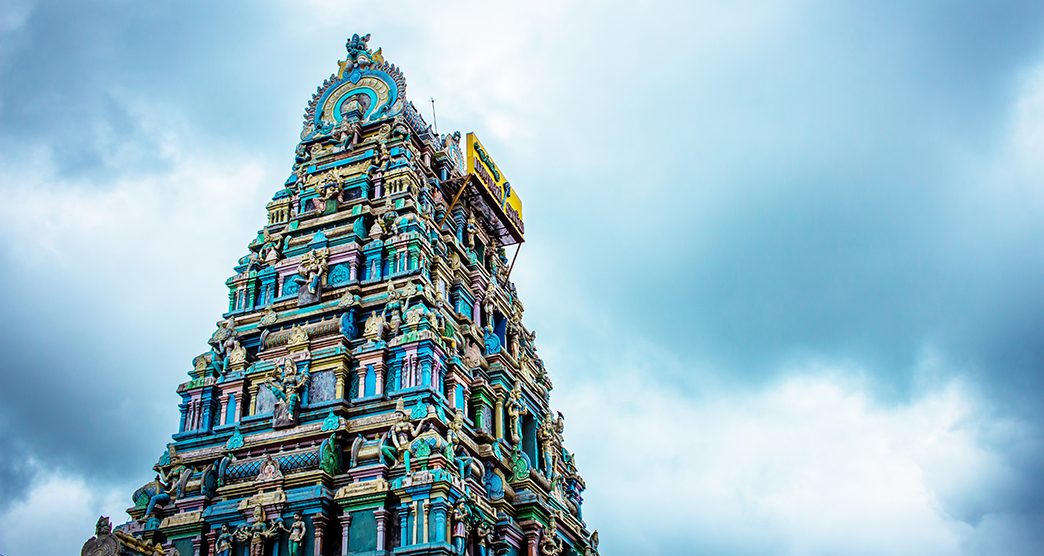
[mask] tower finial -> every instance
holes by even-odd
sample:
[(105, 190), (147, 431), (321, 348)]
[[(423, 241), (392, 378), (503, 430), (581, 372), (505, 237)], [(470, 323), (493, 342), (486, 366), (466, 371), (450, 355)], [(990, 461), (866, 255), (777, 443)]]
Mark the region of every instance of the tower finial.
[(370, 33), (362, 36), (356, 33), (349, 38), (346, 43), (347, 57), (345, 61), (339, 63), (338, 77), (340, 77), (347, 71), (357, 68), (365, 68), (373, 63), (375, 55), (368, 47), (368, 42), (370, 38)]

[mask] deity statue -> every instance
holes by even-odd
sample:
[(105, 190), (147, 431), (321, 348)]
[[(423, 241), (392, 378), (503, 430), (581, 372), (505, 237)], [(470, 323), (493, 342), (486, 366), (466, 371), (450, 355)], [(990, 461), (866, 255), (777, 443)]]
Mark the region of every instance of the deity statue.
[(453, 526), (452, 531), (452, 538), (455, 551), (457, 556), (465, 556), (467, 547), (467, 539), (470, 527), (471, 512), (465, 499), (461, 498), (454, 507), (452, 515)]
[(264, 556), (265, 546), (268, 540), (278, 534), (281, 528), (281, 524), (269, 523), (266, 520), (265, 513), (263, 507), (259, 505), (254, 507), (253, 514), (253, 521), (251, 524), (238, 528), (234, 534), (235, 538), (238, 542), (249, 542), (249, 556)]
[(298, 324), (296, 324), (291, 327), (291, 331), (287, 340), (287, 345), (292, 347), (296, 346), (307, 345), (309, 341), (309, 333), (304, 327)]
[(83, 545), (81, 551), (81, 556), (117, 556), (121, 553), (119, 539), (112, 533), (112, 526), (109, 518), (105, 516), (100, 516), (96, 523), (95, 536), (87, 540)]
[(155, 479), (138, 490), (149, 497), (144, 517), (147, 521), (151, 517), (159, 518), (157, 510), (166, 507), (175, 500), (184, 497), (188, 482), (193, 473), (193, 469), (185, 465), (179, 455), (173, 451), (172, 445), (168, 450), (170, 461), (169, 467), (162, 466), (159, 462), (153, 468), (156, 473)]
[(411, 425), (409, 414), (405, 411), (403, 402), (400, 397), (397, 403), (396, 412), (398, 419), (385, 434), (381, 439), (379, 446), (379, 451), (382, 461), (387, 465), (393, 465), (401, 459), (405, 467), (407, 475), (411, 474), (410, 449), (410, 444), (420, 433), (423, 427), (431, 416), (427, 416), (419, 420), (415, 425)]
[(554, 514), (552, 513), (549, 519), (549, 523), (542, 536), (539, 547), (540, 553), (544, 556), (557, 556), (561, 554), (563, 547), (563, 543), (562, 539), (558, 537), (557, 522)]
[(585, 552), (585, 556), (599, 556), (598, 546), (599, 544), (599, 535), (596, 529), (591, 535), (589, 539), (589, 545)]
[(281, 257), (282, 237), (278, 234), (271, 234), (266, 226), (262, 231), (262, 242), (259, 251), (259, 255), (266, 263), (271, 264), (277, 262)]
[(463, 414), (461, 410), (457, 409), (454, 414), (453, 418), (448, 425), (446, 435), (447, 445), (445, 449), (445, 454), (452, 464), (456, 464), (458, 472), (462, 479), (467, 479), (466, 473), (467, 466), (470, 462), (470, 458), (461, 457), (457, 458), (457, 451), (463, 430), (464, 422)]
[(219, 323), (218, 328), (212, 335), (208, 343), (214, 348), (214, 352), (224, 357), (232, 346), (238, 335), (238, 332), (235, 327), (235, 317), (231, 317)]
[(288, 534), (288, 548), (289, 556), (302, 556), (303, 550), (304, 539), (306, 532), (306, 525), (303, 519), (303, 514), (299, 511), (293, 515), (293, 520), (289, 529), (284, 529)]
[(232, 554), (234, 537), (233, 533), (230, 529), (228, 524), (223, 524), (221, 527), (220, 532), (215, 542), (215, 548), (216, 556), (231, 556)]
[(209, 351), (200, 355), (193, 359), (194, 376), (198, 378), (203, 378), (210, 377), (217, 378), (223, 375), (227, 366), (226, 360), (221, 355), (213, 346)]
[(224, 361), (222, 374), (226, 373), (229, 365), (236, 365), (245, 364), (247, 360), (247, 349), (236, 339), (234, 339), (232, 347), (229, 352), (228, 358)]
[(283, 476), (279, 462), (269, 453), (262, 462), (260, 466), (258, 475), (256, 476), (255, 481), (264, 482), (274, 481), (282, 478)]
[(478, 224), (473, 212), (469, 213), (466, 228), (466, 234), (465, 239), (467, 247), (471, 250), (474, 249), (475, 238), (478, 228)]
[[(361, 139), (361, 126), (357, 120), (347, 118), (343, 118), (338, 125), (334, 132), (334, 138), (341, 150), (348, 150), (354, 147)], [(346, 106), (345, 112), (358, 111), (362, 111), (357, 108), (353, 109), (352, 107)]]
[(521, 417), (528, 413), (528, 409), (523, 402), (522, 397), (521, 382), (516, 382), (515, 386), (510, 392), (508, 396), (507, 410), (511, 426), (511, 439), (513, 443), (520, 443), (522, 436), (522, 424)]
[(494, 323), (494, 307), (497, 291), (494, 283), (491, 281), (488, 285), (484, 294), (484, 310), (485, 324), (488, 326), (493, 327)]
[(383, 340), (387, 326), (385, 321), (383, 311), (380, 315), (374, 310), (366, 321), (364, 327), (364, 337), (371, 341), (379, 341)]
[(300, 285), (298, 292), (298, 305), (303, 306), (319, 301), (321, 294), (322, 283), (328, 270), (327, 263), (328, 249), (324, 248), (311, 251), (302, 258), (298, 271), (297, 281)]
[(303, 142), (297, 145), (295, 149), (295, 156), (293, 168), (296, 169), (300, 167), (303, 164), (311, 159), (311, 157)]
[(273, 418), (274, 426), (292, 425), (296, 423), (297, 412), (301, 403), (301, 392), (309, 379), (309, 371), (299, 372), (296, 363), (289, 357), (285, 357), (277, 364), (278, 376), (272, 381), (265, 383), (276, 397), (277, 401)]
[(551, 416), (541, 423), (536, 434), (541, 443), (541, 450), (543, 454), (544, 462), (544, 473), (547, 478), (552, 479), (555, 475), (555, 469), (557, 461), (557, 455), (560, 451), (557, 434), (555, 428), (555, 419)]
[(494, 528), (484, 520), (479, 522), (476, 528), (476, 533), (479, 551), (479, 556), (492, 556), (493, 548), (495, 544), (494, 533)]

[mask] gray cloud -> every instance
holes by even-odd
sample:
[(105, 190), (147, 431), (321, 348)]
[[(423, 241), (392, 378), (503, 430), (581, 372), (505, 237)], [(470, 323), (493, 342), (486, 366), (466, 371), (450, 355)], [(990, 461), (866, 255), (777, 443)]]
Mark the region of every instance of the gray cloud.
[[(537, 133), (530, 145), (486, 138), (525, 195), (530, 243), (521, 254), (552, 269), (556, 284), (578, 294), (567, 301), (542, 286), (536, 271), (519, 270), (520, 287), (560, 384), (582, 384), (589, 368), (569, 365), (580, 353), (608, 359), (622, 334), (672, 356), (648, 380), (689, 388), (696, 399), (709, 374), (733, 388), (758, 388), (810, 360), (840, 361), (865, 374), (879, 404), (901, 404), (953, 377), (969, 381), (993, 416), (1027, 428), (1018, 434), (983, 426), (980, 439), (1008, 457), (1012, 480), (978, 497), (959, 492), (941, 501), (953, 518), (986, 527), (997, 514), (1017, 515), (1023, 526), (994, 534), (1019, 536), (1026, 547), (1042, 541), (1031, 529), (1044, 515), (1040, 418), (1044, 349), (1039, 341), (1044, 304), (1044, 261), (1038, 244), (1044, 233), (1039, 170), (1021, 174), (1009, 154), (1011, 126), (1028, 71), (1042, 63), (1044, 7), (1036, 3), (839, 6), (815, 3), (710, 10), (707, 6), (591, 11), (561, 28), (535, 28), (530, 47), (550, 60), (524, 79), (531, 95), (522, 109)], [(273, 187), (284, 177), (303, 104), (340, 54), (341, 39), (307, 35), (328, 28), (295, 9), (252, 10), (244, 6), (40, 3), (33, 6), (23, 26), (5, 34), (0, 59), (0, 138), (9, 166), (43, 148), (53, 153), (53, 176), (101, 189), (122, 176), (168, 174), (177, 160), (164, 150), (164, 133), (141, 114), (167, 113), (162, 123), (184, 129), (217, 150), (231, 147), (276, 161), (264, 170)], [(220, 311), (220, 283), (253, 230), (220, 244), (228, 264), (206, 267), (215, 305), (193, 304), (199, 314), (172, 316), (182, 330), (160, 320), (143, 329), (137, 306), (116, 284), (70, 289), (68, 280), (86, 281), (74, 264), (55, 276), (22, 261), (12, 245), (0, 249), (11, 285), (0, 292), (6, 323), (0, 342), (5, 377), (15, 386), (0, 393), (0, 432), (19, 454), (0, 457), (0, 501), (18, 498), (33, 472), (26, 460), (108, 481), (146, 472), (173, 427), (174, 385)], [(380, 29), (345, 28), (340, 34), (371, 30), (410, 75), (423, 75), (421, 39), (380, 36)], [(411, 92), (444, 96), (473, 94), (463, 90)], [(726, 539), (706, 551), (733, 554)], [(187, 289), (166, 293), (168, 299), (197, 296)]]

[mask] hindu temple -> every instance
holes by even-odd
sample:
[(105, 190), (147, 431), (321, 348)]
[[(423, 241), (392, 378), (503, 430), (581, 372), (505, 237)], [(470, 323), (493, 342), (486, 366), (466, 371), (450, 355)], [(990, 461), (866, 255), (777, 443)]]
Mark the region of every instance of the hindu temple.
[(345, 57), (309, 100), (289, 176), (265, 206), (265, 220), (228, 278), (228, 306), (199, 354), (186, 367), (188, 378), (178, 386), (180, 423), (153, 467), (152, 480), (131, 494), (128, 521), (118, 526), (101, 516), (81, 555), (231, 556), (438, 555), (578, 556), (598, 554), (598, 532), (590, 532), (581, 517), (585, 484), (563, 442), (565, 418), (550, 406), (552, 383), (523, 319), (524, 307), (509, 276), (525, 233), (521, 197), (474, 133), (437, 133), (407, 98), (405, 76), (363, 37), (351, 36)]

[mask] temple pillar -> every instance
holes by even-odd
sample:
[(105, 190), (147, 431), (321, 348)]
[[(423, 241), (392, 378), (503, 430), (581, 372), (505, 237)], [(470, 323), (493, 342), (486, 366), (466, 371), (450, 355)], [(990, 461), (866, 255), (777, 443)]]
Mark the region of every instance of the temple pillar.
[(314, 556), (322, 556), (323, 552), (323, 540), (326, 526), (330, 520), (324, 513), (317, 513), (312, 516), (314, 542), (313, 545), (314, 548), (313, 553)]
[(503, 398), (498, 397), (495, 404), (494, 415), (494, 434), (497, 439), (503, 439), (504, 435), (504, 429), (503, 416), (504, 412), (503, 405)]
[(352, 519), (351, 514), (347, 512), (339, 517), (339, 522), (341, 526), (341, 556), (349, 556), (349, 532)]
[(527, 546), (527, 556), (540, 556), (539, 551), (540, 530), (536, 528), (525, 531)]
[(374, 363), (373, 365), (376, 382), (375, 383), (375, 395), (380, 396), (384, 394), (385, 372), (385, 365), (382, 358), (382, 360)]
[(434, 542), (445, 542), (447, 539), (447, 520), (446, 520), (448, 508), (446, 501), (443, 499), (439, 499), (432, 502), (431, 506), (431, 510), (434, 514), (435, 518), (435, 522), (434, 529), (435, 529)]
[(348, 372), (346, 368), (342, 365), (335, 370), (335, 399), (345, 399), (345, 385)]
[(358, 381), (358, 390), (355, 394), (355, 398), (362, 398), (365, 394), (365, 378), (367, 370), (365, 365), (360, 364), (359, 368), (357, 372), (359, 380)]
[(411, 544), (409, 535), (409, 522), (410, 514), (408, 505), (404, 505), (398, 509), (399, 514), (401, 546), (406, 546)]
[(240, 416), (242, 413), (242, 399), (243, 395), (242, 391), (238, 391), (233, 394), (235, 402), (235, 411), (233, 415), (233, 423), (240, 423)]
[(451, 408), (458, 409), (456, 402), (457, 397), (456, 394), (456, 381), (455, 377), (451, 375), (447, 375), (445, 381), (445, 391)]
[(219, 408), (218, 425), (224, 424), (227, 420), (228, 396), (222, 394), (219, 403)]
[(256, 413), (256, 409), (258, 393), (260, 387), (260, 383), (254, 383), (249, 386), (250, 405), (250, 409), (248, 415), (253, 415)]
[(214, 555), (217, 553), (216, 546), (216, 542), (218, 535), (218, 531), (212, 530), (206, 534), (207, 555)]
[(374, 511), (376, 526), (376, 549), (378, 552), (385, 550), (387, 534), (387, 521), (389, 514), (388, 510), (381, 508)]
[(426, 543), (430, 542), (428, 525), (429, 523), (429, 519), (430, 505), (428, 500), (424, 500), (422, 503), (423, 512), (422, 523), (423, 538), (423, 542)]

